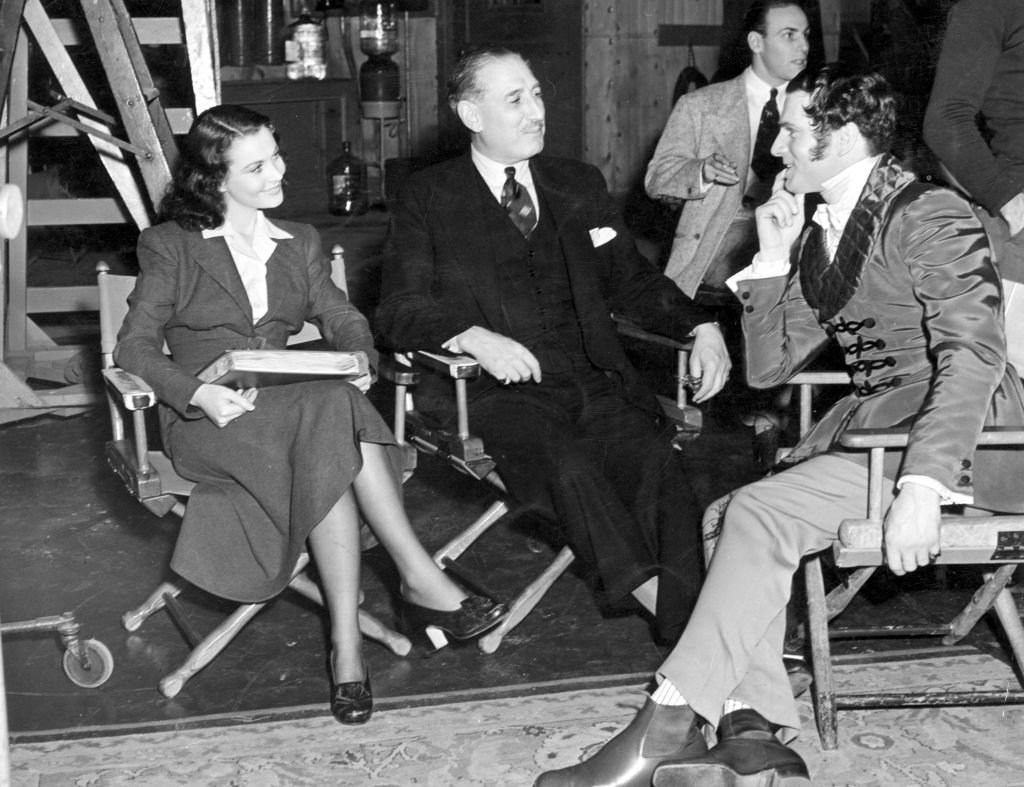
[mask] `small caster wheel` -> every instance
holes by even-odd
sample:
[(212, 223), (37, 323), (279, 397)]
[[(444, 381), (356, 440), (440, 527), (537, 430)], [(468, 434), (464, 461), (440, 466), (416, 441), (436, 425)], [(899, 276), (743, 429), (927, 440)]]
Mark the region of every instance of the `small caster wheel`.
[(65, 650), (63, 657), (63, 668), (67, 676), (75, 685), (86, 688), (95, 688), (106, 682), (112, 674), (114, 664), (111, 652), (103, 643), (94, 639), (82, 641), (88, 666), (84, 666), (71, 649)]
[(171, 675), (162, 679), (159, 684), (159, 688), (160, 692), (164, 697), (169, 699), (175, 697), (182, 689), (184, 685), (184, 681), (179, 677)]

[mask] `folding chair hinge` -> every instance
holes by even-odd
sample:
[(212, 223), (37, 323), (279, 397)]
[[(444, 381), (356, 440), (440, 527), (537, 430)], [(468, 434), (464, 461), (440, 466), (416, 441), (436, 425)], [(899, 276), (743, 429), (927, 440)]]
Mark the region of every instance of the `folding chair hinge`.
[(997, 545), (990, 559), (994, 562), (1011, 562), (1024, 561), (1024, 530), (1000, 530), (997, 534)]

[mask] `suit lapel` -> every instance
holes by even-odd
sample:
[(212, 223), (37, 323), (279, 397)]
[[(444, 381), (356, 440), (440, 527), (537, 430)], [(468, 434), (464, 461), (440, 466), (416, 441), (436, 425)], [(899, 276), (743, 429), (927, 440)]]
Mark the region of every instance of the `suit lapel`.
[(730, 88), (723, 96), (723, 100), (716, 106), (709, 107), (706, 122), (724, 154), (736, 162), (740, 181), (734, 188), (738, 188), (741, 194), (745, 190), (751, 156), (750, 124), (747, 105), (746, 90), (742, 75), (730, 82)]
[(277, 313), (288, 294), (302, 291), (304, 286), (300, 280), (304, 264), (301, 255), (301, 245), (295, 237), (274, 239), (276, 247), (267, 262), (266, 271), (268, 294), (268, 308), (266, 314), (258, 321), (261, 323), (271, 318)]
[(223, 237), (203, 238), (199, 234), (192, 255), (197, 264), (228, 293), (251, 323), (252, 319), (251, 305), (226, 241)]
[(536, 158), (531, 161), (534, 183), (542, 202), (541, 210), (550, 212), (566, 263), (574, 303), (578, 314), (581, 318), (600, 295), (596, 285), (599, 278), (582, 269), (595, 263), (595, 251), (589, 232), (592, 227), (587, 226), (588, 217), (585, 213), (586, 197), (554, 172), (553, 162)]
[[(510, 224), (467, 153), (460, 161), (445, 189), (448, 194), (438, 196), (438, 211), (441, 227), (452, 230), (448, 247), (455, 250), (455, 261), (474, 296), (481, 311), (495, 327), (505, 323), (500, 300), (500, 287), (496, 286), (498, 274), (495, 245), (496, 239), (503, 237)], [(467, 225), (477, 231), (462, 232)]]

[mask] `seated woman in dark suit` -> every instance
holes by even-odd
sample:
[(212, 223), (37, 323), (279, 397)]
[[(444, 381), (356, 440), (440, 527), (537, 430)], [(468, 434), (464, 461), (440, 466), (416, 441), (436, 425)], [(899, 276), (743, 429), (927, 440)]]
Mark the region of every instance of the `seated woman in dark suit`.
[(282, 204), (285, 167), (270, 119), (243, 107), (222, 105), (201, 113), (183, 142), (179, 166), (160, 208), (162, 223), (141, 233), (138, 246), (140, 272), (114, 356), (119, 366), (144, 378), (160, 396), (164, 445), (181, 475), (196, 482), (170, 565), (181, 576), (216, 595), (243, 602), (262, 601), (282, 591), (307, 541), (318, 568), (330, 621), (333, 715), (344, 724), (367, 721), (373, 704), (357, 621), (361, 554), (360, 521), (364, 518), (397, 565), (407, 621), (439, 627), (458, 639), (472, 637), (500, 622), (505, 607), (492, 599), (467, 595), (434, 564), (414, 534), (401, 502), (401, 454), (390, 431), (364, 394), (371, 380), (357, 384), (328, 380), (244, 390), (200, 382), (194, 374), (227, 349), (282, 348), (307, 320), (315, 323), (333, 350), (361, 350), (377, 361), (367, 321), (333, 283), (318, 233), (308, 225), (266, 218), (262, 211)]

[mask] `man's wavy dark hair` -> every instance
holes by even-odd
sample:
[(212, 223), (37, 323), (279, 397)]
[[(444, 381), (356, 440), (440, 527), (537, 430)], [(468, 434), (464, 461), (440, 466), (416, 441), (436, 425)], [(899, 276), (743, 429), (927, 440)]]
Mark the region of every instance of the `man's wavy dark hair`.
[(896, 126), (896, 97), (888, 81), (878, 73), (851, 69), (838, 63), (830, 63), (815, 71), (806, 70), (788, 83), (787, 93), (806, 92), (811, 96), (805, 110), (818, 143), (811, 152), (812, 159), (818, 159), (823, 155), (831, 137), (831, 132), (853, 122), (867, 141), (872, 155), (889, 152), (894, 142)]
[(176, 220), (185, 230), (194, 231), (219, 227), (224, 222), (225, 204), (220, 188), (228, 172), (227, 150), (235, 140), (256, 133), (266, 127), (278, 137), (269, 117), (245, 107), (233, 105), (219, 105), (206, 110), (198, 116), (181, 143), (178, 162), (170, 184), (160, 204), (159, 220)]
[(753, 0), (745, 13), (741, 29), (744, 34), (744, 41), (747, 33), (756, 32), (763, 36), (767, 35), (767, 18), (769, 11), (777, 8), (796, 7), (807, 15), (807, 9), (805, 0)]
[(482, 67), (489, 62), (506, 57), (522, 57), (519, 53), (504, 46), (484, 44), (462, 53), (447, 81), (447, 102), (452, 111), (456, 111), (457, 104), (463, 99), (478, 100), (482, 98), (485, 89), (478, 83), (477, 76)]

